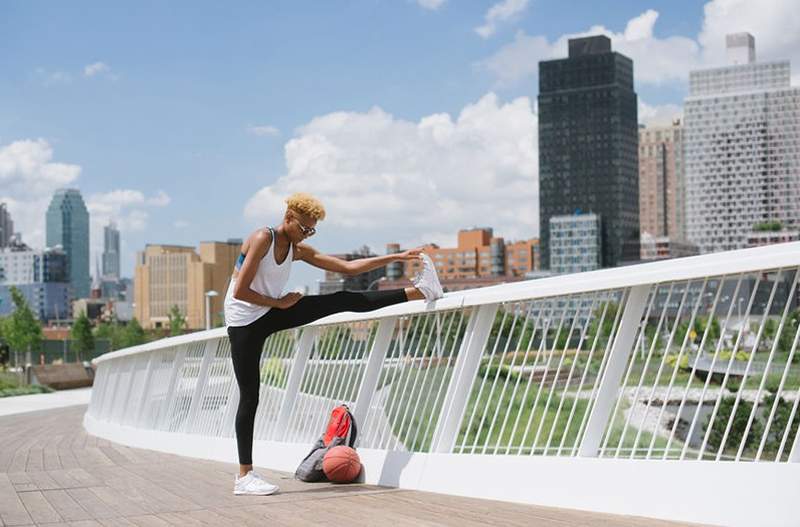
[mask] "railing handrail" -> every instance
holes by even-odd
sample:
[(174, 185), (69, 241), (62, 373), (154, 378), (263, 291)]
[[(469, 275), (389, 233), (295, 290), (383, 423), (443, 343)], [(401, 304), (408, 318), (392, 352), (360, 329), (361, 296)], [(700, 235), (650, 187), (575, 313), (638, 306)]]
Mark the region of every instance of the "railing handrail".
[[(561, 275), (448, 293), (441, 299), (433, 303), (415, 301), (391, 306), (367, 313), (339, 313), (311, 323), (305, 327), (373, 320), (401, 315), (409, 315), (499, 303), (616, 289), (643, 285), (750, 272), (764, 269), (796, 266), (800, 257), (800, 242), (789, 242), (774, 245), (653, 262), (567, 275)], [(226, 336), (226, 328), (222, 327), (210, 330), (166, 338), (102, 355), (91, 362), (96, 365), (104, 361), (179, 345), (183, 345)]]

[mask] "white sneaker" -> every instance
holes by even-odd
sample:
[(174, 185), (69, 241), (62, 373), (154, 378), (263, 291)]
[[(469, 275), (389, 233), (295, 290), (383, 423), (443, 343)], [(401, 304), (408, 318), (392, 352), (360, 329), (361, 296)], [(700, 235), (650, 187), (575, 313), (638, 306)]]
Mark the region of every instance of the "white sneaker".
[(279, 490), (279, 487), (268, 482), (251, 470), (243, 477), (236, 477), (235, 481), (234, 490), (234, 495), (269, 495), (273, 494)]
[(428, 255), (423, 253), (420, 255), (423, 262), (423, 268), (412, 281), (413, 285), (422, 292), (427, 302), (433, 301), (443, 297), (443, 290), (441, 285), (433, 262)]

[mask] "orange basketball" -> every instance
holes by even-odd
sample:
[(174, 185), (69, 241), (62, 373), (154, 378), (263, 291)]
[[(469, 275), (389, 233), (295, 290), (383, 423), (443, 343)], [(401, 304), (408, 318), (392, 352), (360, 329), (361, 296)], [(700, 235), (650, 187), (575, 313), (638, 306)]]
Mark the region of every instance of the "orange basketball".
[(322, 467), (325, 474), (330, 481), (338, 483), (349, 483), (354, 481), (360, 474), (362, 466), (358, 455), (354, 449), (346, 446), (336, 446), (328, 451), (325, 455), (323, 459)]

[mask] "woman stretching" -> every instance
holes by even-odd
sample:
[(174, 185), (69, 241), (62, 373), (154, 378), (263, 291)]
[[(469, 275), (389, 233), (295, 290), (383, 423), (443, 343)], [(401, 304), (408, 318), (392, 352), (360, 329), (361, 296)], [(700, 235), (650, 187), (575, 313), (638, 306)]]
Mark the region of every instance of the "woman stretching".
[[(320, 253), (302, 241), (314, 234), (317, 222), (324, 219), (325, 212), (321, 202), (307, 194), (297, 193), (287, 198), (287, 208), (282, 223), (277, 227), (257, 230), (244, 242), (226, 295), (224, 307), (226, 325), (231, 344), (231, 357), (240, 395), (235, 424), (240, 470), (234, 486), (234, 494), (268, 495), (277, 491), (278, 487), (264, 480), (252, 470), (252, 450), (254, 423), (259, 399), (260, 379), (260, 358), (265, 340), (268, 336), (279, 331), (303, 325), (332, 314), (347, 311), (364, 312), (411, 300), (432, 301), (442, 297), (443, 293), (432, 261), (417, 248), (400, 253), (348, 261)], [(422, 259), (423, 269), (413, 281), (413, 287), (382, 291), (353, 292), (343, 291), (327, 295), (305, 296), (298, 293), (283, 294), (293, 260), (300, 260), (324, 270), (350, 275), (364, 273), (395, 261), (405, 261)]]

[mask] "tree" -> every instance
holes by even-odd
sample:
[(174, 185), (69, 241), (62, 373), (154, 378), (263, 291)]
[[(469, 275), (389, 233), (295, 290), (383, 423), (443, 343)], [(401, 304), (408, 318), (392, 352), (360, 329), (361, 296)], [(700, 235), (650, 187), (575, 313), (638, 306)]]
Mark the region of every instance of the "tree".
[(109, 341), (112, 350), (116, 350), (121, 348), (120, 344), (121, 342), (123, 329), (119, 324), (107, 322), (101, 322), (95, 329), (95, 339), (104, 339)]
[(174, 336), (182, 334), (183, 330), (186, 325), (186, 319), (181, 312), (179, 307), (177, 305), (173, 305), (170, 310), (168, 314), (170, 330), (170, 335)]
[(42, 337), (41, 326), (28, 305), (24, 296), (17, 288), (12, 286), (10, 291), (15, 308), (11, 315), (4, 319), (2, 331), (4, 338), (11, 348), (17, 351), (37, 351), (41, 345)]
[(76, 359), (78, 362), (82, 361), (83, 354), (94, 351), (95, 347), (95, 343), (90, 322), (85, 312), (81, 312), (77, 319), (76, 319), (70, 332), (70, 335), (73, 342), (72, 346), (76, 353)]
[(121, 332), (119, 343), (119, 348), (126, 348), (142, 344), (146, 342), (146, 336), (144, 330), (141, 326), (136, 318), (133, 318), (124, 328)]

